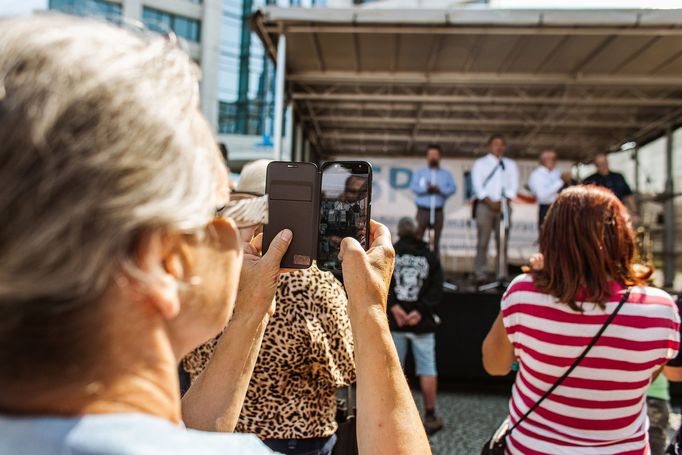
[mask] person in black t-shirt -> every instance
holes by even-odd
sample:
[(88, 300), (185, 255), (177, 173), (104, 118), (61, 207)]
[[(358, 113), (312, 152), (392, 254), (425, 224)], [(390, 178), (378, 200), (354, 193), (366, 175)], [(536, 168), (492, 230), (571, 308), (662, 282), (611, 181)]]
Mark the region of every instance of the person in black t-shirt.
[(399, 241), (393, 245), (396, 253), (395, 264), (388, 300), (388, 315), (391, 332), (401, 363), (404, 367), (408, 347), (411, 348), (415, 361), (415, 372), (419, 379), (424, 402), (425, 414), (424, 423), (427, 434), (433, 434), (443, 428), (443, 422), (435, 413), (437, 390), (437, 377), (435, 343), (435, 332), (439, 321), (435, 311), (441, 297), (443, 281), (442, 269), (438, 258), (417, 235), (418, 226), (414, 219), (406, 217), (400, 220), (398, 226)]
[(608, 159), (606, 153), (599, 153), (595, 156), (593, 161), (598, 171), (586, 178), (583, 182), (585, 184), (593, 184), (607, 188), (613, 192), (627, 207), (631, 216), (633, 223), (637, 224), (638, 218), (634, 194), (622, 174), (610, 171)]

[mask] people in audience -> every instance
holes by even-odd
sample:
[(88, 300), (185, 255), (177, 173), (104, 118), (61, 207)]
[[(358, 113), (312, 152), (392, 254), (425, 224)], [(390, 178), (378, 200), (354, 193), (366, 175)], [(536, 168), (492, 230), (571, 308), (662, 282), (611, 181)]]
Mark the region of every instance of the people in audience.
[(396, 258), (388, 304), (391, 333), (396, 346), (401, 363), (404, 367), (409, 342), (414, 357), (425, 409), (424, 424), (428, 434), (433, 434), (443, 428), (443, 421), (435, 413), (437, 389), (436, 346), (435, 332), (438, 322), (436, 308), (442, 295), (443, 277), (441, 266), (437, 257), (418, 236), (418, 226), (412, 218), (404, 217), (399, 221), (398, 228), (399, 241), (394, 244)]
[(662, 290), (645, 286), (633, 270), (635, 244), (626, 209), (612, 192), (595, 186), (574, 186), (563, 191), (549, 210), (540, 237), (540, 258), (534, 258), (532, 271), (516, 278), (503, 296), (500, 313), (483, 343), (483, 366), (492, 375), (507, 375), (516, 359), (519, 363), (509, 408), (510, 424), (517, 422), (563, 374), (582, 352), (623, 298), (627, 296), (624, 305), (592, 349), (576, 368), (506, 439), (508, 453), (586, 454), (591, 453), (648, 453), (646, 391), (653, 377), (668, 360), (675, 357), (679, 348), (679, 315), (673, 299)]
[[(100, 454), (143, 454), (152, 453), (256, 454), (271, 453), (255, 436), (201, 432), (184, 427), (229, 433), (235, 427), (267, 322), (273, 312), (280, 262), (293, 233), (283, 229), (261, 257), (261, 236), (241, 245), (237, 228), (263, 223), (265, 214), (246, 209), (239, 200), (229, 200), (227, 172), (209, 127), (198, 108), (198, 70), (190, 58), (169, 39), (140, 36), (96, 21), (55, 16), (2, 20), (0, 31), (0, 206), (0, 398), (0, 453), (18, 455), (57, 453)], [(368, 252), (353, 238), (344, 239), (340, 252), (354, 338), (357, 370), (357, 435), (360, 454), (430, 454), (430, 448), (391, 339), (385, 308), (394, 256), (388, 228), (372, 221)], [(182, 357), (226, 327), (208, 366), (179, 402), (177, 366)]]
[[(254, 433), (272, 450), (282, 454), (330, 455), (336, 440), (336, 397), (337, 389), (355, 382), (355, 366), (353, 356), (353, 342), (347, 307), (347, 298), (342, 285), (330, 272), (322, 272), (314, 263), (310, 268), (280, 275), (275, 297), (276, 307), (267, 325), (236, 428), (237, 432)], [(241, 173), (235, 190), (249, 194), (264, 194), (267, 159), (246, 164)], [(184, 368), (195, 380), (205, 368), (220, 338), (216, 338), (193, 351), (181, 362)], [(260, 225), (242, 231), (249, 241), (249, 232), (260, 230)]]

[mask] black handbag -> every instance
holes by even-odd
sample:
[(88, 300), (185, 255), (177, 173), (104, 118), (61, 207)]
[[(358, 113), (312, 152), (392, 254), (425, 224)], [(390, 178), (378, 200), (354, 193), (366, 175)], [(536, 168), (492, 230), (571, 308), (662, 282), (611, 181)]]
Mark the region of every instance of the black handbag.
[(341, 400), (337, 398), (337, 413), (336, 418), (338, 426), (336, 434), (337, 440), (332, 451), (332, 455), (358, 455), (358, 451), (356, 425), (356, 412), (352, 402), (352, 386), (346, 387), (347, 396), (346, 400)]
[(621, 299), (618, 305), (610, 315), (597, 333), (583, 351), (566, 371), (543, 395), (514, 425), (509, 428), (509, 418), (507, 417), (500, 427), (496, 430), (492, 437), (486, 442), (481, 451), (481, 455), (504, 455), (506, 450), (506, 439), (516, 427), (528, 417), (572, 372), (586, 356), (602, 335), (605, 330), (611, 323), (630, 295), (631, 290), (628, 288)]

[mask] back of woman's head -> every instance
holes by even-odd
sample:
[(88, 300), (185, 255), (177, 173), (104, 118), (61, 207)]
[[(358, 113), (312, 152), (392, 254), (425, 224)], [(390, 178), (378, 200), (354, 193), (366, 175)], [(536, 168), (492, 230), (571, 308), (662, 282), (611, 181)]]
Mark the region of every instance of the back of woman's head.
[(50, 377), (51, 382), (70, 369), (64, 365), (75, 358), (81, 367), (92, 361), (106, 321), (99, 317), (101, 297), (123, 271), (143, 273), (134, 267), (133, 249), (140, 234), (151, 231), (194, 231), (211, 221), (218, 202), (216, 187), (221, 184), (217, 147), (198, 109), (198, 69), (186, 54), (161, 36), (137, 36), (107, 24), (89, 20), (47, 15), (33, 18), (0, 20), (0, 179), (3, 189), (0, 198), (0, 367), (0, 385)]
[(574, 309), (579, 310), (576, 300), (590, 301), (602, 304), (611, 296), (614, 282), (627, 286), (642, 283), (633, 271), (632, 264), (635, 253), (635, 244), (626, 209), (613, 193), (607, 189), (591, 185), (570, 187), (561, 193), (549, 210), (542, 227), (540, 238), (540, 251), (544, 256), (544, 269), (534, 272), (534, 281), (537, 288), (556, 297)]

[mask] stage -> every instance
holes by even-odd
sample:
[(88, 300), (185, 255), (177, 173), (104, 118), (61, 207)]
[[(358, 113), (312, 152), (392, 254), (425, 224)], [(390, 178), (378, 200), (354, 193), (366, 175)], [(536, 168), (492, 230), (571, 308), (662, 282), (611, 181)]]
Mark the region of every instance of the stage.
[(481, 359), (481, 343), (498, 314), (502, 294), (498, 292), (482, 293), (471, 291), (449, 292), (444, 290), (437, 312), (441, 320), (436, 332), (437, 344), (437, 364), (439, 375), (439, 381), (444, 384), (469, 384), (507, 385), (513, 383), (513, 376), (503, 377), (491, 377), (483, 369)]

